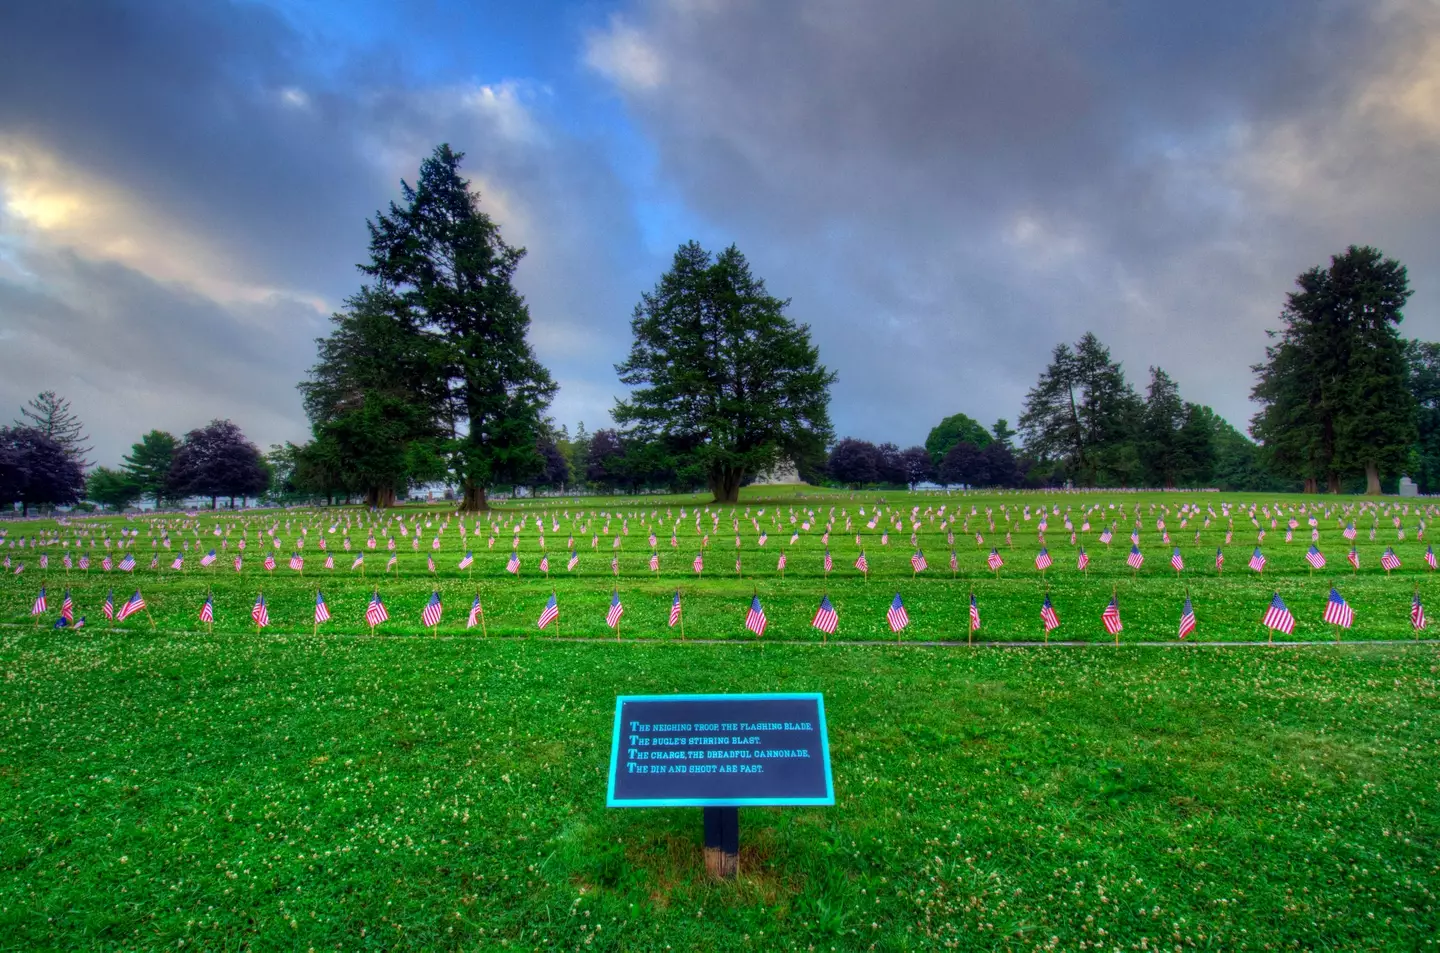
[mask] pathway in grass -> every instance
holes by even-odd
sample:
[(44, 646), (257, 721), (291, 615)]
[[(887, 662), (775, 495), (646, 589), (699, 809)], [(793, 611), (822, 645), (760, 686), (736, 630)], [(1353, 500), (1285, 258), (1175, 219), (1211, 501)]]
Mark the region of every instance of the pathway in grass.
[[(545, 641), (38, 634), (10, 631), (0, 636), (0, 929), (14, 947), (401, 948), (758, 949), (1101, 949), (1432, 948), (1438, 931), (1440, 651), (1431, 646), (1184, 652), (897, 651), (873, 647), (549, 643)], [(834, 809), (742, 811), (742, 879), (716, 886), (702, 875), (699, 810), (607, 811), (602, 805), (615, 694), (737, 690), (825, 691), (838, 795)]]

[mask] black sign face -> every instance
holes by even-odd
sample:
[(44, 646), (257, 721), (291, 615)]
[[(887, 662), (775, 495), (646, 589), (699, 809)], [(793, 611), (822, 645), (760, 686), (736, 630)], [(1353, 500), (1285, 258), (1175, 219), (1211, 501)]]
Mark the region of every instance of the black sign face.
[(777, 694), (622, 696), (617, 698), (607, 800), (607, 807), (810, 805), (834, 805), (834, 797), (823, 698), (819, 693)]

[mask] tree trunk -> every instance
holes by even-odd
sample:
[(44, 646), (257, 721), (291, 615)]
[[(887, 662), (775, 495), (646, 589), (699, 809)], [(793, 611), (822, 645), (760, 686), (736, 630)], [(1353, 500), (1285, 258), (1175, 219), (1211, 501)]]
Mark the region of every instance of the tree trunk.
[(490, 509), (486, 496), (485, 487), (474, 485), (465, 485), (463, 491), (461, 509), (467, 512), (485, 511)]
[(714, 503), (738, 503), (740, 485), (743, 477), (743, 470), (723, 470), (711, 476), (710, 486), (714, 496)]
[(1318, 494), (1318, 482), (1316, 478), (1312, 476), (1305, 478), (1303, 492), (1307, 494)]
[(1341, 491), (1341, 486), (1340, 475), (1336, 471), (1331, 471), (1327, 476), (1327, 492), (1338, 495)]
[(1368, 461), (1365, 466), (1366, 479), (1367, 483), (1366, 495), (1381, 495), (1380, 479), (1377, 464), (1372, 461)]

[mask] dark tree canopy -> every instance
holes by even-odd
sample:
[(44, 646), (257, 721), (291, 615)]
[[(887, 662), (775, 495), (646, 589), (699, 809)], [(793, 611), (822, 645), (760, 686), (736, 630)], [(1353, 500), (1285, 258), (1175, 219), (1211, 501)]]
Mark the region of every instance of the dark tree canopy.
[(1407, 388), (1417, 403), (1417, 440), (1410, 474), (1423, 494), (1440, 493), (1440, 344), (1410, 340), (1407, 344)]
[(17, 426), (0, 429), (0, 504), (8, 507), (18, 503), (22, 505), (22, 512), (28, 514), (30, 506), (70, 505), (81, 501), (85, 488), (85, 477), (80, 462), (60, 443), (35, 428)]
[(205, 427), (188, 432), (174, 455), (169, 482), (179, 496), (210, 496), (212, 509), (216, 507), (218, 496), (230, 497), (232, 506), (235, 498), (259, 495), (268, 487), (270, 475), (257, 448), (245, 438), (238, 426), (228, 420), (215, 420)]
[(70, 409), (70, 401), (58, 396), (56, 392), (47, 390), (40, 393), (21, 408), (21, 418), (15, 421), (15, 426), (32, 428), (60, 444), (66, 453), (83, 469), (91, 465), (85, 458), (91, 450), (83, 425)]
[(968, 441), (961, 441), (950, 448), (939, 467), (939, 477), (943, 483), (978, 487), (990, 485), (990, 478), (988, 461), (982, 450)]
[(416, 186), (402, 182), (402, 203), (392, 203), (370, 223), (372, 261), (361, 268), (397, 297), (408, 321), (432, 343), (433, 368), (446, 393), (444, 417), (458, 427), (448, 461), (463, 490), (463, 509), (486, 509), (485, 487), (527, 479), (541, 467), (536, 441), (543, 428), (543, 414), (556, 389), (548, 372), (537, 360), (527, 338), (531, 318), (524, 300), (511, 281), (525, 250), (506, 245), (495, 222), (479, 208), (479, 196), (458, 172), (463, 155), (442, 144), (422, 164)]
[(624, 463), (624, 448), (620, 435), (617, 430), (607, 428), (595, 431), (591, 439), (586, 456), (587, 463), (586, 482), (603, 491), (611, 491), (623, 485), (625, 480)]
[(937, 466), (955, 445), (963, 441), (981, 449), (993, 439), (992, 434), (974, 419), (962, 413), (958, 413), (945, 418), (931, 430), (925, 442), (925, 448), (931, 455), (932, 459)]
[(753, 276), (743, 255), (733, 245), (714, 257), (692, 241), (678, 249), (671, 267), (652, 291), (643, 294), (630, 323), (634, 338), (628, 359), (616, 367), (622, 382), (634, 388), (628, 398), (618, 401), (613, 416), (643, 442), (660, 441), (682, 475), (704, 480), (718, 501), (735, 502), (744, 477), (767, 471), (783, 456), (799, 464), (820, 458), (831, 438), (829, 387), (836, 377), (820, 363), (807, 326), (795, 324), (783, 314), (789, 302), (768, 295), (763, 281)]
[(912, 488), (917, 484), (931, 481), (935, 478), (936, 467), (929, 452), (925, 447), (914, 446), (905, 450), (901, 455), (901, 463), (905, 478), (904, 482)]
[(123, 470), (138, 488), (141, 496), (150, 496), (158, 509), (169, 492), (168, 480), (174, 455), (178, 442), (174, 436), (165, 431), (153, 430), (143, 436), (139, 442), (132, 445), (131, 452), (123, 458)]
[(878, 482), (894, 486), (908, 484), (907, 473), (901, 449), (894, 443), (887, 442), (876, 446)]
[(871, 442), (848, 438), (844, 438), (836, 443), (829, 456), (827, 470), (831, 478), (843, 484), (858, 488), (878, 481), (880, 470), (879, 451)]
[(1332, 257), (1329, 268), (1314, 267), (1296, 278), (1297, 289), (1288, 295), (1276, 343), (1266, 349), (1266, 361), (1253, 367), (1259, 379), (1251, 395), (1262, 407), (1252, 420), (1252, 433), (1263, 443), (1266, 456), (1279, 471), (1305, 480), (1307, 490), (1314, 490), (1323, 477), (1330, 492), (1339, 492), (1344, 474), (1364, 472), (1368, 493), (1379, 493), (1381, 476), (1399, 472), (1407, 463), (1416, 438), (1416, 403), (1407, 386), (1406, 347), (1398, 332), (1404, 305), (1411, 294), (1405, 267), (1372, 247), (1350, 246), (1343, 254)]
[(558, 445), (556, 439), (545, 433), (537, 439), (537, 449), (543, 462), (542, 467), (535, 478), (535, 485), (542, 488), (561, 489), (571, 481), (571, 474), (569, 461)]

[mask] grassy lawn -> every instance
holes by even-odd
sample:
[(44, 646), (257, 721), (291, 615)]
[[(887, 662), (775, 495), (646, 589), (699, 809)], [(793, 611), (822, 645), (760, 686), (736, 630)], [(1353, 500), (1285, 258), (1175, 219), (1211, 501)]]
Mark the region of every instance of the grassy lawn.
[[(1432, 646), (1253, 649), (940, 650), (850, 646), (561, 643), (516, 639), (55, 632), (5, 629), (0, 641), (0, 948), (767, 950), (1054, 949), (1435, 949), (1440, 881), (1440, 650)], [(824, 691), (833, 750), (837, 806), (823, 809), (742, 809), (742, 875), (735, 884), (708, 883), (702, 870), (699, 809), (609, 811), (603, 807), (610, 724), (617, 693), (731, 691)]]
[[(1110, 641), (1099, 615), (1114, 593), (1120, 602), (1124, 641), (1173, 640), (1187, 592), (1198, 619), (1196, 642), (1265, 639), (1259, 620), (1277, 590), (1298, 620), (1293, 639), (1331, 639), (1337, 633), (1320, 619), (1332, 580), (1356, 612), (1347, 640), (1413, 638), (1409, 609), (1414, 592), (1440, 612), (1440, 584), (1424, 558), (1430, 543), (1419, 537), (1433, 506), (1389, 501), (1379, 510), (1360, 500), (1204, 494), (1030, 495), (852, 494), (810, 489), (747, 497), (739, 507), (712, 507), (693, 497), (524, 502), (464, 520), (436, 509), (405, 508), (379, 519), (359, 509), (73, 520), (67, 527), (44, 521), (9, 523), (3, 552), (14, 566), (0, 577), (0, 622), (25, 624), (40, 585), (48, 585), (51, 614), (67, 586), (91, 628), (101, 623), (99, 607), (112, 589), (117, 605), (139, 588), (151, 612), (128, 620), (125, 629), (194, 629), (207, 592), (215, 593), (215, 632), (245, 633), (258, 592), (266, 595), (272, 627), (283, 632), (310, 631), (317, 587), (323, 590), (333, 617), (325, 626), (331, 632), (367, 632), (363, 612), (377, 587), (391, 615), (379, 634), (414, 633), (433, 589), (445, 605), (441, 633), (461, 633), (477, 593), (483, 602), (487, 634), (510, 637), (528, 634), (553, 590), (561, 607), (560, 635), (611, 636), (604, 622), (613, 587), (626, 605), (621, 634), (630, 639), (675, 639), (667, 614), (677, 589), (682, 595), (687, 636), (753, 640), (742, 624), (752, 595), (758, 595), (769, 619), (768, 638), (820, 641), (810, 622), (822, 596), (829, 594), (840, 616), (835, 641), (890, 639), (884, 610), (901, 593), (912, 621), (907, 640), (965, 639), (969, 594), (975, 593), (983, 620), (978, 640), (1042, 640), (1039, 608), (1047, 590), (1061, 619), (1056, 639)], [(1313, 517), (1327, 565), (1317, 573), (1305, 562)], [(1054, 563), (1043, 575), (1036, 567), (1041, 509), (1050, 514), (1044, 544)], [(136, 572), (101, 571), (102, 556), (136, 555)], [(1125, 565), (1137, 514), (1143, 565), (1138, 572)], [(1348, 566), (1344, 527), (1355, 523), (1359, 572)], [(62, 558), (84, 553), (92, 560), (88, 571), (61, 569)], [(1264, 574), (1246, 568), (1263, 528)], [(290, 556), (303, 540), (304, 574), (286, 568)], [(19, 547), (19, 537), (40, 535), (54, 540), (42, 548)], [(1379, 560), (1393, 546), (1401, 567), (1386, 573)], [(997, 575), (985, 566), (992, 546), (1006, 562)], [(918, 546), (930, 567), (916, 575), (910, 561)], [(232, 569), (241, 538), (247, 542), (242, 571)], [(1090, 555), (1088, 573), (1076, 569), (1080, 546)], [(217, 564), (202, 570), (198, 561), (213, 546)], [(513, 547), (521, 563), (517, 574), (504, 569)], [(867, 577), (854, 568), (862, 549), (871, 568)], [(1179, 574), (1169, 564), (1176, 548), (1185, 562)], [(472, 568), (457, 568), (467, 549), (475, 554)], [(386, 571), (391, 539), (396, 543), (394, 570)], [(323, 538), (336, 568), (324, 570)], [(566, 570), (572, 538), (579, 564)], [(822, 565), (828, 548), (835, 568), (827, 577)], [(1214, 566), (1217, 548), (1226, 554), (1223, 572)], [(1099, 540), (1106, 526), (1115, 527), (1109, 546)], [(261, 564), (266, 552), (277, 560), (273, 572)], [(168, 569), (177, 554), (185, 559), (181, 572)], [(1290, 519), (1298, 524), (1289, 543), (1283, 541)], [(548, 578), (539, 569), (542, 556), (551, 561)], [(544, 519), (544, 549), (534, 521)], [(692, 564), (703, 550), (703, 576)], [(350, 565), (363, 552), (363, 571)]]

